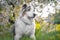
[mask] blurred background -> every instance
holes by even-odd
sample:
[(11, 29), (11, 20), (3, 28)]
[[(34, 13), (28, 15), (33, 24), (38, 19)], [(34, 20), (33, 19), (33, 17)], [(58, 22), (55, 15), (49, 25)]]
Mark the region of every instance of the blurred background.
[[(36, 27), (36, 35), (35, 33), (36, 37), (36, 40), (60, 40), (60, 0), (0, 0), (0, 40), (13, 40), (13, 32), (10, 30), (13, 28), (11, 28), (13, 25), (16, 17), (20, 16), (19, 15), (20, 10), (24, 2), (26, 3), (30, 3), (30, 2), (34, 1), (35, 3), (34, 2), (36, 10), (35, 13), (40, 14), (36, 17), (35, 21)], [(32, 40), (30, 38), (25, 35), (24, 36), (24, 37), (20, 39), (23, 40)], [(32, 2), (32, 4), (33, 4), (33, 3)], [(46, 9), (47, 9), (47, 10), (46, 11)]]

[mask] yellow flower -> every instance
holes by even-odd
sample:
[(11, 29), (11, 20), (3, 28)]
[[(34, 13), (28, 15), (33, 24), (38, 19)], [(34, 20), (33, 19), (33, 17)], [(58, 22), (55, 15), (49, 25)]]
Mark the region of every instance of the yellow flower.
[(59, 23), (56, 27), (56, 31), (59, 31), (60, 29), (60, 25)]
[(39, 22), (35, 22), (36, 24), (36, 29), (40, 29), (41, 26)]

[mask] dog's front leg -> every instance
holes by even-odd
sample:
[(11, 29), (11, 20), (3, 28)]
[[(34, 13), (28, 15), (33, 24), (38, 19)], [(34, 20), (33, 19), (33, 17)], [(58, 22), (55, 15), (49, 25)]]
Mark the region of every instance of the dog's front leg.
[(32, 40), (36, 40), (36, 38), (34, 34), (31, 34), (30, 37)]
[(18, 34), (17, 34), (14, 36), (14, 40), (18, 40), (23, 36)]

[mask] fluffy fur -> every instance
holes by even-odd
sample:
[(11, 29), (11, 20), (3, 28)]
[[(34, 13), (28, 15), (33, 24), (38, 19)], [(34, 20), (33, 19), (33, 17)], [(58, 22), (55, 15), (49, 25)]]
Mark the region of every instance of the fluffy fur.
[(36, 40), (35, 37), (35, 25), (34, 18), (36, 14), (34, 14), (34, 13), (31, 6), (29, 5), (28, 7), (25, 3), (22, 7), (21, 12), (18, 14), (20, 14), (19, 17), (16, 18), (15, 23), (15, 33), (14, 40), (19, 40), (24, 34), (27, 35), (34, 40)]

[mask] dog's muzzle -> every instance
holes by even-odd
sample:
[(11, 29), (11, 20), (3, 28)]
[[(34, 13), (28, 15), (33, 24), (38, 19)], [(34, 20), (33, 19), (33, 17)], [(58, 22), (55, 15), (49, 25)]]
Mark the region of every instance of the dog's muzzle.
[(29, 19), (34, 18), (35, 18), (36, 14), (32, 14), (34, 15), (31, 17), (28, 16)]

